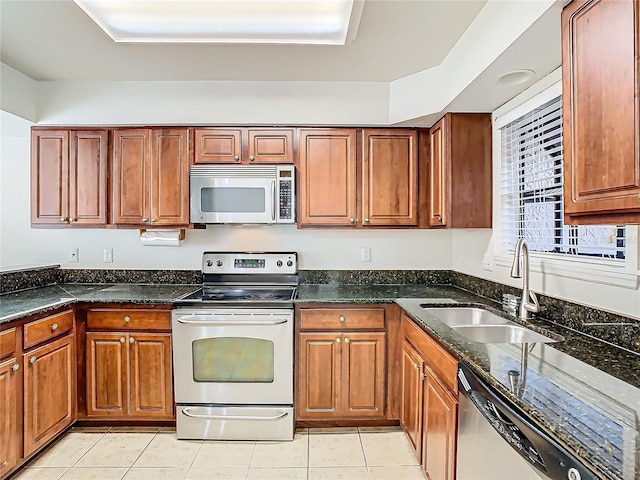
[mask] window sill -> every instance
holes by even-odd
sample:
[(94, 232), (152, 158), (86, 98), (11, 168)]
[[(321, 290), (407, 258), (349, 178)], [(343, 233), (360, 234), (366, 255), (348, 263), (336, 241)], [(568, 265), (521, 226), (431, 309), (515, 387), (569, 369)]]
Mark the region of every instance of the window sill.
[[(640, 276), (640, 271), (631, 271), (622, 263), (617, 264), (613, 263), (599, 264), (574, 258), (569, 259), (549, 258), (541, 255), (531, 254), (530, 259), (530, 270), (549, 275), (582, 280), (594, 283), (616, 286), (631, 289), (637, 289)], [(513, 254), (493, 255), (494, 265), (511, 268), (513, 261)]]

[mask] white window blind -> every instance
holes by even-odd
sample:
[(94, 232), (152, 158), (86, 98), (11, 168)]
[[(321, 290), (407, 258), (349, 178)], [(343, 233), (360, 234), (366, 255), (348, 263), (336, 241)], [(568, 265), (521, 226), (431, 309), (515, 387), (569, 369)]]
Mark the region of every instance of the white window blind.
[(579, 255), (625, 261), (625, 227), (611, 225), (583, 226), (566, 226), (563, 221), (563, 169), (562, 146), (562, 104), (560, 96), (541, 105), (528, 113), (501, 128), (501, 212), (501, 240), (503, 250), (513, 250), (518, 237), (523, 237), (527, 240), (531, 251), (562, 255)]

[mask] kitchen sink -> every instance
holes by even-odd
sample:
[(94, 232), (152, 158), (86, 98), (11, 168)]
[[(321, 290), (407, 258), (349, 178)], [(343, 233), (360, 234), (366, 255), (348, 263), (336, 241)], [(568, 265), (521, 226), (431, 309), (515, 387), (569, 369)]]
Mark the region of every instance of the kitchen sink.
[(428, 308), (429, 304), (421, 305), (425, 312), (435, 317), (443, 323), (452, 327), (473, 325), (488, 325), (511, 324), (518, 325), (509, 320), (484, 309), (471, 307), (437, 308)]
[(453, 328), (457, 333), (470, 340), (481, 343), (551, 343), (557, 341), (546, 336), (519, 325), (505, 324), (507, 325), (462, 325)]
[(426, 304), (420, 305), (423, 310), (451, 328), (457, 333), (470, 340), (481, 343), (549, 343), (557, 341), (553, 339), (529, 329), (517, 323), (481, 308), (470, 307), (435, 308)]

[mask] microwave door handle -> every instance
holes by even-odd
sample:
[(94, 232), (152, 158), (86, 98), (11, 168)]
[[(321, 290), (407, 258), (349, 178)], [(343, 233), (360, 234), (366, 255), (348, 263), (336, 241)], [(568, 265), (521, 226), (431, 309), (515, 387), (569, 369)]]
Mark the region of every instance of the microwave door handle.
[(276, 219), (276, 204), (277, 200), (276, 195), (276, 184), (275, 180), (273, 180), (271, 185), (272, 193), (272, 213), (271, 211), (272, 216), (272, 220), (275, 221)]

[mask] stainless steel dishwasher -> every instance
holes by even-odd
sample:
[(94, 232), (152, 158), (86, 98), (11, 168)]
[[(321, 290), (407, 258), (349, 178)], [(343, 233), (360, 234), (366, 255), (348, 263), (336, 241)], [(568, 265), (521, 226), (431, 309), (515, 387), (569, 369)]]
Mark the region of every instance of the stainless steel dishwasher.
[(460, 364), (458, 369), (459, 403), (456, 480), (537, 480), (541, 479), (564, 480), (596, 480), (600, 478), (584, 466), (579, 460), (527, 418), (526, 415), (476, 375), (465, 364)]

